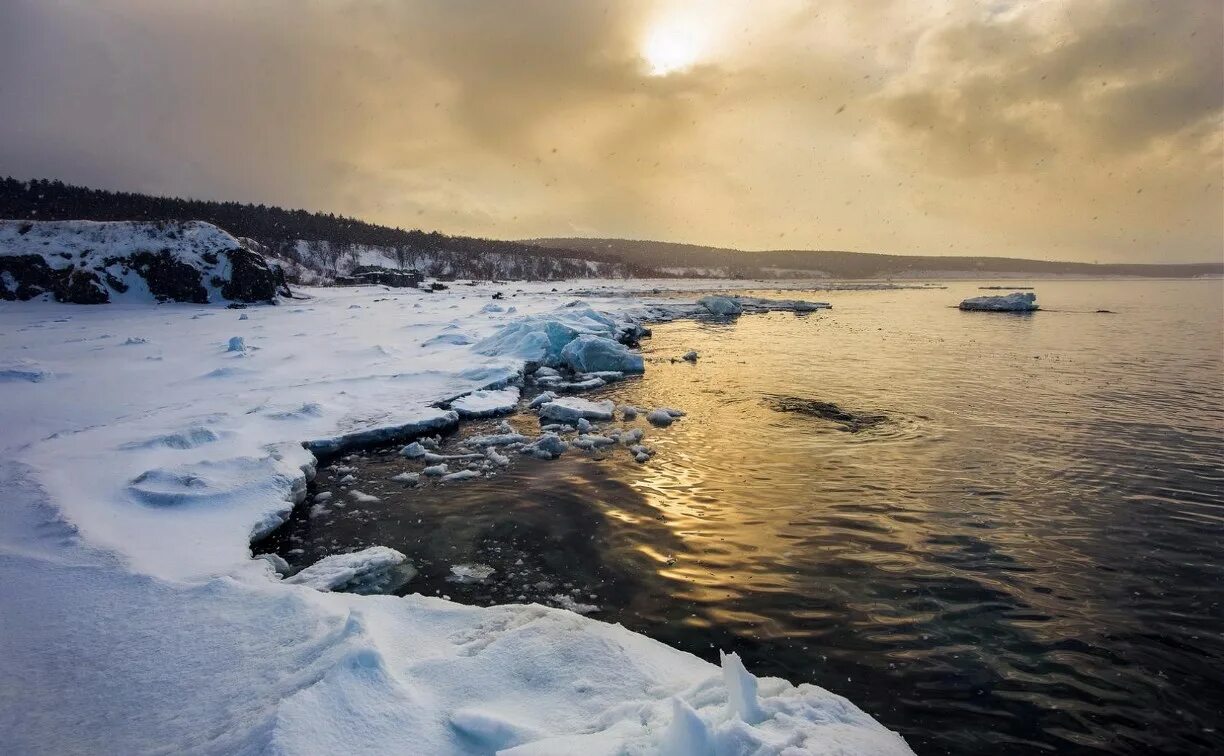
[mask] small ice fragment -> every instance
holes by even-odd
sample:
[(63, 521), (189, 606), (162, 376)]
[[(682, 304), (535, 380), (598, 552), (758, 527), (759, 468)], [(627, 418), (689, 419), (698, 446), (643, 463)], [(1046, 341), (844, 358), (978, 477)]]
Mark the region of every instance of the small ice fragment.
[(589, 432), (592, 428), (590, 421), (585, 418), (579, 418), (576, 424), (576, 428), (580, 434)]
[(451, 566), (450, 570), (452, 574), (447, 579), (454, 582), (465, 583), (480, 582), (490, 577), (496, 570), (488, 565), (478, 564), (459, 564)]
[(458, 482), (475, 478), (480, 477), (480, 473), (475, 470), (467, 469), (444, 475), (440, 478), (441, 482)]
[(664, 409), (656, 409), (647, 414), (647, 419), (651, 424), (663, 427), (669, 426), (676, 418)]
[(529, 409), (534, 409), (556, 399), (558, 395), (552, 391), (546, 391), (533, 398), (529, 404)]
[(403, 472), (391, 477), (390, 480), (401, 483), (410, 484), (415, 483), (419, 481), (419, 474), (411, 472)]
[(448, 470), (448, 465), (445, 463), (425, 467), (422, 471), (422, 474), (429, 476), (443, 476), (447, 474)]
[(747, 671), (738, 655), (734, 653), (727, 654), (719, 650), (724, 683), (727, 689), (729, 713), (749, 724), (756, 724), (765, 719), (757, 695), (757, 679)]
[(349, 492), (350, 497), (355, 501), (359, 503), (375, 503), (381, 501), (378, 497), (364, 493), (355, 489)]
[(674, 697), (672, 701), (673, 717), (664, 736), (661, 752), (673, 756), (704, 756), (715, 752), (708, 725), (700, 717), (694, 709), (678, 697)]
[(399, 454), (402, 456), (411, 459), (419, 458), (425, 456), (427, 452), (425, 448), (420, 442), (415, 441), (401, 448)]
[(265, 553), (254, 556), (254, 558), (266, 561), (278, 575), (283, 575), (289, 572), (291, 568), (284, 558), (277, 554), (273, 553)]
[(543, 435), (532, 444), (524, 448), (523, 452), (534, 456), (541, 459), (554, 459), (559, 456), (568, 448), (566, 443), (558, 436), (552, 433)]
[(743, 310), (742, 305), (734, 299), (723, 296), (706, 296), (698, 300), (698, 304), (707, 310), (710, 314), (725, 316), (742, 314)]
[(246, 349), (243, 337), (237, 336), (229, 338), (227, 351), (239, 353), (244, 353)]
[(623, 405), (619, 408), (621, 412), (623, 419), (627, 421), (630, 421), (636, 418), (640, 411), (638, 408), (631, 405)]
[(312, 499), (316, 502), (326, 502), (332, 499), (334, 495), (331, 491), (323, 491), (316, 494)]

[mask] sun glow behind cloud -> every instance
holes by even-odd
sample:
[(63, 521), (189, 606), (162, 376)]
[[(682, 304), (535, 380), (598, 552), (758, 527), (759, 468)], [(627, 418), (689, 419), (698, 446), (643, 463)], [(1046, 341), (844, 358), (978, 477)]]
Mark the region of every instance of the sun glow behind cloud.
[(697, 62), (702, 52), (702, 47), (699, 37), (698, 22), (676, 18), (657, 23), (648, 30), (642, 49), (642, 57), (650, 67), (650, 76), (664, 76), (687, 69)]
[(478, 4), (425, 0), (349, 4), (272, 0), (255, 3), (167, 3), (162, 0), (7, 0), (0, 3), (0, 91), (6, 93), (0, 127), (0, 175), (55, 178), (96, 186), (330, 210), (387, 224), (503, 238), (588, 234), (740, 246), (1026, 256), (1111, 261), (1214, 259), (1224, 247), (1220, 222), (1224, 97), (1220, 0), (1185, 0), (1176, 7), (1136, 0), (1059, 3), (881, 0), (642, 0), (603, 4), (565, 0)]

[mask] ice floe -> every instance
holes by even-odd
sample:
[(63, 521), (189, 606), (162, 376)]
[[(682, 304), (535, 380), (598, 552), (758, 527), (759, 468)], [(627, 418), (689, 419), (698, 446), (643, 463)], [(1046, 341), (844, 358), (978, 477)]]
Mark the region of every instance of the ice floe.
[(488, 417), (510, 413), (515, 409), (520, 397), (520, 391), (516, 386), (502, 389), (484, 390), (475, 391), (451, 402), (451, 409), (456, 411), (461, 418), (475, 418)]
[(569, 423), (575, 423), (580, 419), (608, 421), (613, 419), (614, 403), (610, 400), (593, 401), (575, 397), (562, 397), (549, 402), (540, 407), (540, 416), (542, 420)]
[(983, 296), (968, 298), (960, 302), (959, 309), (969, 311), (999, 311), (1020, 312), (1037, 310), (1036, 295), (1031, 292), (1014, 292), (1006, 295), (994, 296)]
[(399, 551), (384, 546), (372, 546), (356, 552), (327, 556), (297, 573), (284, 579), (285, 583), (309, 587), (319, 591), (343, 591), (357, 593), (381, 593), (394, 590), (411, 578), (413, 572), (400, 569), (408, 558)]

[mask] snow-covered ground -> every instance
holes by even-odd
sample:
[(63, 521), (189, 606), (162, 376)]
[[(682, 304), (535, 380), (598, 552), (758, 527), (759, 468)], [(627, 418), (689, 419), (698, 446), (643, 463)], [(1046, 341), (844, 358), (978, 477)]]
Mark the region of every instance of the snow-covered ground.
[[(438, 293), (372, 287), (304, 290), (309, 299), (237, 311), (214, 305), (0, 303), (0, 740), (6, 753), (462, 753), (909, 754), (904, 742), (847, 701), (820, 688), (752, 677), (732, 655), (718, 667), (613, 625), (537, 605), (474, 608), (423, 596), (358, 595), (327, 590), (357, 583), (382, 585), (386, 571), (402, 566), (398, 553), (379, 548), (335, 559), (296, 580), (281, 580), (274, 559), (252, 558), (250, 538), (275, 526), (302, 497), (315, 460), (303, 442), (321, 454), (402, 431), (453, 426), (458, 412), (431, 406), (477, 390), (513, 385), (524, 357), (489, 345), (523, 348), (533, 330), (516, 324), (548, 322), (547, 339), (634, 321), (698, 313), (694, 300), (624, 295), (645, 285), (599, 282), (465, 286)], [(506, 396), (491, 392), (468, 400), (476, 414), (497, 410)], [(485, 307), (500, 290), (500, 308)]]

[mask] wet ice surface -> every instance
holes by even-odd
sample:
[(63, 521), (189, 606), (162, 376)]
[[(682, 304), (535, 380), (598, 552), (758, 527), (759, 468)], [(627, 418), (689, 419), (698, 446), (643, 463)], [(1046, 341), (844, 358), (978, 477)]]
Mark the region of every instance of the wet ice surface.
[[(575, 607), (711, 659), (716, 648), (735, 649), (758, 672), (815, 682), (845, 695), (907, 738), (918, 753), (1211, 752), (1222, 732), (1224, 549), (1224, 408), (1220, 400), (1220, 286), (1212, 282), (1042, 283), (1041, 300), (1055, 310), (1021, 318), (985, 318), (930, 304), (931, 292), (842, 293), (833, 311), (670, 323), (644, 343), (647, 374), (582, 396), (642, 408), (635, 421), (655, 455), (637, 464), (623, 446), (568, 451), (554, 462), (520, 456), (478, 480), (406, 486), (389, 478), (423, 466), (398, 456), (398, 446), (323, 467), (312, 490), (331, 490), (346, 505), (312, 518), (306, 505), (276, 537), (276, 549), (298, 569), (328, 554), (379, 544), (402, 551), (421, 572), (403, 589), (478, 604), (531, 601)], [(647, 411), (680, 406), (688, 415), (664, 429), (645, 421)], [(356, 468), (348, 486), (380, 500), (359, 505), (340, 486), (335, 464)], [(534, 412), (508, 418), (527, 437), (540, 432)], [(458, 436), (495, 433), (498, 420), (464, 424)], [(593, 432), (625, 428), (619, 416)], [(457, 450), (455, 436), (440, 451)]]

